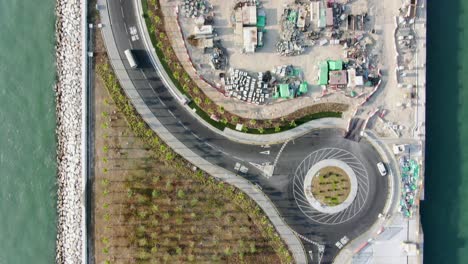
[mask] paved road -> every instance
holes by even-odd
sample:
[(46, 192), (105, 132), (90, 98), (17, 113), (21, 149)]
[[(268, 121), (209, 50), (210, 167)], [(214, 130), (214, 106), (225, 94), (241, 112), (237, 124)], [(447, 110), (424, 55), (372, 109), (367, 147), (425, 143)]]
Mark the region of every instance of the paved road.
[[(336, 129), (325, 129), (311, 132), (285, 143), (265, 147), (241, 144), (230, 141), (207, 128), (174, 99), (162, 82), (152, 64), (138, 28), (135, 6), (133, 0), (123, 0), (119, 1), (108, 1), (108, 10), (100, 10), (110, 14), (111, 25), (103, 25), (111, 28), (120, 57), (125, 66), (125, 70), (130, 79), (120, 81), (134, 86), (139, 95), (151, 112), (174, 137), (199, 156), (213, 164), (242, 176), (251, 182), (258, 185), (273, 202), (284, 219), (293, 230), (302, 236), (305, 249), (312, 252), (309, 256), (309, 262), (317, 263), (318, 251), (317, 243), (326, 247), (322, 263), (330, 263), (339, 250), (334, 244), (345, 236), (349, 239), (353, 239), (370, 227), (384, 206), (387, 193), (387, 180), (379, 175), (375, 165), (380, 159), (378, 154), (368, 143), (351, 141), (344, 138), (344, 131)], [(369, 191), (364, 194), (359, 209), (354, 212), (351, 219), (338, 224), (337, 220), (324, 221), (319, 219), (312, 213), (300, 208), (294, 194), (294, 180), (301, 162), (317, 151), (322, 151), (323, 155), (336, 155), (344, 159), (355, 158), (365, 169), (368, 180)], [(139, 64), (138, 69), (130, 69), (123, 51), (127, 49), (132, 49)], [(258, 168), (262, 164), (276, 165), (272, 177), (265, 177)], [(244, 174), (235, 169), (243, 165), (247, 170)], [(350, 216), (340, 216), (341, 221)], [(321, 149), (330, 149), (326, 153)], [(310, 256), (315, 260), (310, 262)]]

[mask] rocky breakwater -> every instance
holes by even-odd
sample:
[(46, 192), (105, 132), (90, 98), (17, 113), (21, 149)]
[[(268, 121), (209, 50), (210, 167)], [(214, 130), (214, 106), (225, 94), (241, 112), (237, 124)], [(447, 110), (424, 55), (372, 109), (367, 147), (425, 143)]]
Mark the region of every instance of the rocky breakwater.
[(82, 263), (83, 249), (83, 218), (84, 195), (83, 188), (85, 184), (82, 179), (82, 168), (81, 159), (82, 147), (81, 143), (82, 137), (82, 94), (83, 90), (82, 75), (82, 18), (81, 14), (82, 8), (82, 0), (57, 0), (56, 7), (56, 32), (57, 44), (56, 48), (57, 68), (56, 100), (57, 106), (57, 132), (58, 147), (57, 151), (58, 167), (58, 199), (57, 206), (58, 214), (56, 263)]

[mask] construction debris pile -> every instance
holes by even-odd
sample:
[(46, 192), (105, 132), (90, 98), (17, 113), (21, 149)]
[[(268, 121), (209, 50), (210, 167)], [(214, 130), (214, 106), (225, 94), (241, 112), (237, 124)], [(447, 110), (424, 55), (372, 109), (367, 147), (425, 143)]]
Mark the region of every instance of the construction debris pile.
[(298, 9), (290, 6), (285, 9), (280, 21), (281, 28), (280, 33), (280, 40), (276, 43), (277, 52), (282, 56), (290, 56), (302, 54), (305, 51), (304, 34), (297, 25), (301, 26), (301, 22), (298, 22), (298, 16), (300, 15), (300, 21), (305, 20), (303, 12), (299, 12), (303, 9), (296, 10)]
[(185, 17), (190, 18), (195, 18), (206, 15), (207, 14), (214, 8), (212, 6), (208, 1), (204, 0), (183, 0), (182, 8), (184, 13)]
[(299, 68), (295, 68), (291, 65), (283, 65), (275, 67), (272, 71), (272, 74), (277, 77), (272, 77), (271, 83), (275, 84), (276, 89), (273, 95), (273, 98), (286, 98), (290, 99), (307, 93), (308, 89), (308, 83), (304, 81), (304, 77), (303, 73)]
[(277, 52), (283, 56), (290, 56), (302, 54), (307, 47), (316, 45), (323, 46), (328, 44), (335, 45), (348, 43), (348, 39), (353, 39), (355, 35), (366, 30), (366, 23), (369, 19), (367, 13), (351, 14), (347, 4), (343, 4), (330, 1), (314, 1), (309, 4), (300, 3), (296, 3), (286, 6), (280, 20), (281, 30), (280, 39), (277, 45)]
[(230, 97), (233, 97), (246, 102), (258, 104), (262, 104), (266, 103), (271, 94), (268, 83), (264, 81), (268, 81), (268, 74), (260, 72), (258, 73), (257, 77), (253, 77), (248, 74), (248, 72), (237, 69), (230, 68), (228, 72), (228, 76), (223, 78), (226, 95)]
[(224, 48), (220, 46), (215, 46), (210, 54), (210, 65), (216, 70), (223, 70), (226, 68), (228, 60), (227, 55)]
[(397, 46), (402, 52), (406, 53), (410, 53), (415, 51), (416, 47), (415, 43), (416, 43), (413, 30), (409, 27), (408, 28), (409, 24), (404, 20), (399, 22), (401, 23), (405, 23), (401, 25), (406, 27), (398, 27), (396, 32), (397, 40)]
[(418, 42), (416, 32), (414, 31), (415, 23), (415, 10), (416, 0), (408, 0), (406, 4), (400, 9), (400, 14), (395, 18), (397, 27), (395, 33), (395, 45), (397, 53), (397, 63), (396, 76), (398, 83), (398, 87), (401, 88), (403, 96), (401, 101), (397, 103), (397, 107), (404, 108), (408, 106), (413, 106), (413, 102), (417, 100), (417, 67), (425, 67), (425, 64), (418, 65), (418, 59), (417, 61), (418, 52), (417, 48)]
[(215, 70), (224, 70), (228, 64), (228, 55), (219, 38), (213, 26), (213, 6), (206, 0), (184, 0), (183, 3), (182, 8), (185, 12), (185, 16), (191, 20), (190, 23), (194, 24), (193, 30), (187, 38), (187, 43), (202, 50), (203, 55), (208, 54), (209, 65)]
[(419, 173), (419, 167), (418, 163), (414, 160), (410, 159), (406, 156), (402, 156), (400, 159), (400, 166), (402, 174), (402, 194), (400, 202), (400, 210), (405, 217), (411, 217), (415, 203), (418, 199), (417, 194), (418, 189)]

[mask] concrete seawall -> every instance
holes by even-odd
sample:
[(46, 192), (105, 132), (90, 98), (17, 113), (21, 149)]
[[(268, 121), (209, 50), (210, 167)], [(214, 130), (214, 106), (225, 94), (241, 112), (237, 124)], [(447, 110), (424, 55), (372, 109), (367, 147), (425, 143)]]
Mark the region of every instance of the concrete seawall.
[(86, 140), (84, 132), (85, 127), (83, 118), (85, 101), (84, 86), (83, 80), (86, 80), (85, 64), (86, 60), (83, 39), (85, 39), (86, 21), (86, 1), (80, 0), (57, 0), (56, 7), (56, 35), (57, 83), (55, 89), (56, 94), (57, 138), (57, 183), (58, 187), (57, 200), (57, 217), (56, 263), (82, 263), (85, 255), (86, 239), (85, 241), (86, 232), (84, 228), (85, 182), (83, 176), (86, 169), (85, 159), (86, 155), (85, 144)]

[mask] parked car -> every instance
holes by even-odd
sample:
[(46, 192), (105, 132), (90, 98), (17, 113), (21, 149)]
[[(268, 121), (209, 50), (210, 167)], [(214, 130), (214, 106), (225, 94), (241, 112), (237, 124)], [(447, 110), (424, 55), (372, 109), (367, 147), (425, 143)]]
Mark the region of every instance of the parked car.
[(385, 166), (383, 162), (379, 162), (378, 164), (377, 162), (377, 167), (381, 175), (384, 176), (387, 174), (387, 171)]

